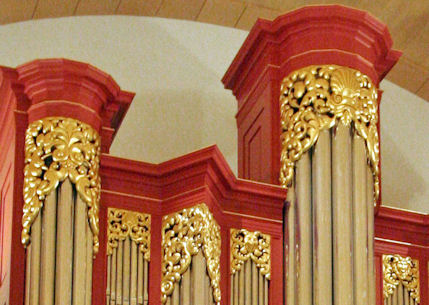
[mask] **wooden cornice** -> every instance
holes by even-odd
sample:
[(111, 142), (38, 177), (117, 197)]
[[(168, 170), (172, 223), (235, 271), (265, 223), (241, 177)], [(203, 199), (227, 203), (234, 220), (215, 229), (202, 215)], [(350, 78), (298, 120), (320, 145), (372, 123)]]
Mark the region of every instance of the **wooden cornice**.
[(113, 192), (137, 196), (159, 202), (175, 202), (178, 197), (180, 202), (181, 194), (198, 193), (208, 200), (212, 198), (219, 202), (222, 210), (238, 214), (242, 213), (279, 221), (282, 219), (282, 212), (287, 190), (278, 186), (238, 179), (234, 175), (219, 150), (215, 145), (156, 165), (143, 162), (133, 161), (107, 155), (102, 155), (101, 162), (102, 191), (106, 193)]
[(429, 215), (410, 211), (383, 206), (381, 206), (375, 218), (375, 237), (381, 239), (392, 240), (415, 245), (429, 247)]

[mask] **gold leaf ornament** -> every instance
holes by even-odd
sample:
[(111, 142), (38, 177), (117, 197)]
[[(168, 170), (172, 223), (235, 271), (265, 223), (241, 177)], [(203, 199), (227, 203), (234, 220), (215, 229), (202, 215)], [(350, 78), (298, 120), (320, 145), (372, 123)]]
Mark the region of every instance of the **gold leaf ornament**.
[(268, 280), (270, 279), (271, 253), (271, 237), (258, 231), (249, 231), (245, 229), (230, 229), (231, 265), (231, 273), (234, 274), (238, 271), (240, 271), (245, 261), (251, 259), (260, 270), (261, 274), (265, 276)]
[(207, 270), (210, 280), (213, 293), (213, 298), (217, 305), (220, 304), (221, 295), (220, 286), (220, 265), (221, 243), (220, 228), (208, 208), (205, 204), (200, 204), (163, 217), (162, 229), (162, 248), (163, 252), (162, 265), (161, 299), (163, 304), (167, 303), (167, 299), (173, 292), (175, 283), (179, 283), (183, 274), (186, 272), (191, 264), (192, 256), (196, 255), (201, 250), (206, 260), (207, 266)]
[(378, 201), (380, 192), (379, 171), (379, 153), (378, 118), (378, 99), (377, 90), (369, 78), (358, 71), (350, 68), (332, 65), (323, 65), (319, 66), (310, 66), (293, 72), (282, 80), (280, 98), (282, 135), (281, 140), (282, 144), (281, 159), (280, 182), (282, 186), (288, 187), (292, 184), (295, 168), (295, 162), (299, 160), (303, 154), (316, 144), (321, 130), (329, 129), (340, 123), (346, 126), (353, 126), (356, 133), (365, 140), (368, 162), (372, 171), (374, 182), (374, 203)]
[(151, 216), (147, 214), (122, 209), (108, 208), (108, 234), (107, 255), (113, 255), (113, 249), (118, 247), (119, 242), (129, 238), (138, 245), (139, 249), (144, 254), (144, 258), (146, 261), (150, 261)]
[(398, 285), (402, 284), (408, 291), (410, 295), (415, 301), (416, 303), (420, 303), (419, 280), (419, 264), (418, 260), (413, 259), (410, 257), (403, 257), (399, 255), (383, 255), (383, 294), (385, 299), (394, 294), (394, 292)]
[(59, 117), (48, 117), (31, 123), (26, 131), (25, 142), (25, 153), (24, 186), (23, 190), (24, 202), (22, 224), (22, 235), (21, 239), (24, 246), (29, 245), (31, 227), (43, 207), (45, 198), (63, 181), (68, 177), (74, 185), (77, 192), (83, 201), (87, 204), (88, 210), (87, 214), (91, 230), (93, 234), (94, 254), (98, 253), (99, 243), (99, 216), (100, 184), (99, 170), (100, 148), (100, 138), (97, 132), (90, 126), (75, 119)]

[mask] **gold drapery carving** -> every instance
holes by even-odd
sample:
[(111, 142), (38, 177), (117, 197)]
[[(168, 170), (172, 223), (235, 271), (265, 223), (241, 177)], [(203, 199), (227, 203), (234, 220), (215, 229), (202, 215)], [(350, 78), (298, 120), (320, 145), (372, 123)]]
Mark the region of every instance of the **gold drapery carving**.
[(383, 290), (384, 298), (388, 298), (389, 296), (393, 294), (398, 285), (402, 284), (407, 289), (411, 297), (417, 302), (415, 303), (420, 303), (419, 280), (419, 261), (410, 257), (403, 257), (399, 255), (383, 255)]
[(202, 250), (207, 264), (207, 270), (210, 280), (213, 293), (213, 298), (216, 304), (220, 304), (221, 295), (220, 288), (220, 265), (221, 243), (220, 227), (216, 222), (213, 216), (205, 204), (200, 204), (169, 215), (163, 217), (162, 230), (162, 247), (163, 251), (162, 264), (162, 281), (161, 285), (162, 299), (163, 304), (167, 302), (167, 297), (173, 293), (174, 288), (174, 284), (180, 282), (182, 276), (188, 269), (192, 260), (192, 256)]
[(268, 279), (270, 279), (271, 252), (271, 237), (258, 231), (249, 231), (245, 229), (231, 229), (230, 232), (231, 262), (231, 273), (234, 274), (241, 269), (241, 268), (246, 260), (251, 259), (261, 271), (260, 272)]
[(31, 227), (43, 206), (45, 198), (63, 181), (68, 178), (74, 183), (77, 192), (83, 201), (87, 204), (89, 224), (93, 234), (94, 254), (98, 252), (99, 242), (98, 236), (99, 232), (99, 210), (100, 188), (99, 166), (100, 150), (100, 138), (96, 130), (90, 126), (75, 119), (59, 117), (50, 117), (32, 122), (26, 130), (25, 145), (24, 187), (23, 189), (24, 201), (22, 225), (22, 242), (25, 247), (30, 241), (30, 233)]
[(113, 249), (118, 247), (118, 242), (124, 240), (128, 237), (138, 245), (140, 251), (144, 254), (144, 259), (150, 262), (150, 241), (151, 215), (122, 209), (108, 208), (108, 234), (107, 255), (112, 255)]
[(286, 187), (291, 185), (294, 174), (295, 162), (316, 143), (321, 130), (332, 128), (340, 122), (346, 126), (353, 124), (356, 133), (365, 140), (368, 161), (374, 178), (374, 202), (378, 201), (380, 189), (379, 174), (379, 149), (378, 120), (378, 100), (377, 90), (369, 78), (358, 71), (350, 68), (332, 65), (321, 65), (319, 66), (310, 66), (293, 72), (282, 80), (280, 100), (281, 108), (282, 145), (281, 160), (280, 183)]

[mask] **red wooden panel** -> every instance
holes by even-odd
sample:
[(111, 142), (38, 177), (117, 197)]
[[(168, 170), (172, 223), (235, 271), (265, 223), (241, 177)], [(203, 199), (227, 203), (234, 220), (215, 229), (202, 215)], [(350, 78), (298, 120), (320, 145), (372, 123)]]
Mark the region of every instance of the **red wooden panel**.
[[(251, 130), (248, 131), (245, 136), (246, 161), (246, 173), (245, 177), (250, 180), (261, 181), (262, 179), (262, 169), (263, 165), (262, 160), (262, 154), (263, 150), (262, 143), (262, 135), (261, 128), (259, 125), (255, 131)], [(250, 166), (251, 163), (254, 166)]]
[(103, 183), (102, 194), (102, 206), (100, 212), (100, 251), (95, 260), (93, 276), (99, 280), (94, 285), (94, 305), (105, 304), (106, 276), (107, 265), (105, 236), (107, 231), (107, 207), (114, 207), (144, 212), (152, 215), (149, 305), (159, 305), (160, 300), (161, 266), (161, 221), (163, 216), (200, 203), (205, 203), (210, 209), (221, 228), (222, 249), (221, 256), (221, 282), (222, 304), (228, 304), (230, 291), (229, 284), (230, 272), (229, 241), (230, 228), (245, 228), (253, 231), (257, 230), (272, 235), (272, 268), (270, 290), (270, 304), (281, 304), (283, 300), (283, 267), (282, 213), (286, 190), (279, 187), (236, 179), (216, 146), (212, 146), (157, 165), (152, 165), (142, 162), (132, 161), (104, 155), (101, 161), (101, 174)]
[(429, 234), (429, 219), (428, 215), (381, 206), (375, 219), (375, 253), (377, 284), (377, 305), (383, 305), (383, 297), (382, 254), (398, 254), (405, 257), (408, 256), (419, 261), (420, 287), (420, 296), (421, 300), (420, 304), (429, 304), (428, 285)]
[(10, 167), (6, 167), (6, 174), (1, 176), (4, 178), (2, 187), (0, 189), (0, 256), (0, 288), (3, 284), (10, 270), (11, 244), (11, 230), (12, 208), (13, 201), (12, 198), (12, 192), (13, 174), (11, 171), (11, 165), (8, 166)]
[[(267, 72), (260, 78), (264, 81), (259, 82), (246, 98), (246, 102), (242, 104), (237, 113), (238, 139), (238, 177), (267, 183), (278, 184), (280, 151), (280, 127), (279, 104), (278, 99), (279, 93), (278, 82), (271, 81), (271, 72)], [(271, 105), (273, 100), (278, 100), (275, 106)]]

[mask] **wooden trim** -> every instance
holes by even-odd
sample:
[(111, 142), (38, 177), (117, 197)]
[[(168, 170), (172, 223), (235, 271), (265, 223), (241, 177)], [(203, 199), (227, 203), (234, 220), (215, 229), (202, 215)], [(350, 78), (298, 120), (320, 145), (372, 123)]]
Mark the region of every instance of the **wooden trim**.
[(387, 207), (381, 206), (375, 218), (375, 237), (390, 240), (394, 240), (408, 243), (427, 247), (429, 244), (429, 215)]

